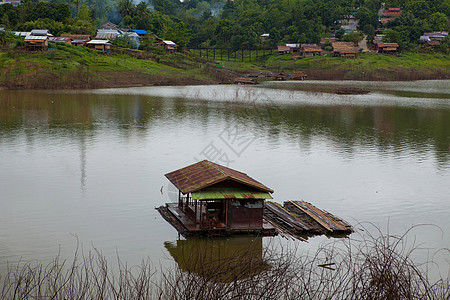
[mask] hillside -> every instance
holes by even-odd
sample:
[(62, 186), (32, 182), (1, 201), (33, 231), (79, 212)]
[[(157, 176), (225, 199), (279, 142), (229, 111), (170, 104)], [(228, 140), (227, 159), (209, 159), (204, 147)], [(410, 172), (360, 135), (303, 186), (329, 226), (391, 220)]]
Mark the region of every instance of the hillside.
[(306, 71), (310, 79), (353, 80), (409, 80), (450, 78), (450, 55), (405, 53), (397, 56), (366, 53), (358, 59), (346, 59), (328, 56), (305, 58), (296, 58), (289, 55), (267, 55), (251, 62), (229, 62), (225, 60), (212, 60), (190, 54), (186, 55), (181, 53), (155, 55), (145, 51), (114, 48), (111, 55), (105, 55), (101, 52), (82, 47), (76, 47), (58, 43), (54, 45), (55, 50), (33, 53), (18, 49), (4, 50), (0, 55), (0, 88), (15, 89), (70, 89), (115, 87), (149, 85), (181, 85), (227, 83), (232, 83), (235, 77), (246, 76), (251, 73), (267, 71), (291, 73), (295, 71)]

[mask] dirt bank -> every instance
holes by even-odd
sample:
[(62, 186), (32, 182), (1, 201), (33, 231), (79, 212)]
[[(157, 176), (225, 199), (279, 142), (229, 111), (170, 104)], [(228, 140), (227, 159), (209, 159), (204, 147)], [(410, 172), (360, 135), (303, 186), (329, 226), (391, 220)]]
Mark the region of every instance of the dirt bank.
[[(208, 70), (210, 79), (199, 79), (185, 74), (181, 74), (177, 76), (155, 75), (148, 74), (137, 71), (99, 71), (94, 73), (85, 71), (78, 71), (64, 74), (43, 70), (34, 71), (10, 80), (6, 77), (0, 86), (0, 89), (81, 89), (104, 88), (129, 87), (158, 85), (169, 86), (194, 85), (232, 83), (234, 78), (247, 76), (250, 72), (235, 72), (228, 70), (220, 69)], [(334, 69), (326, 70), (313, 68), (309, 68), (304, 70), (308, 75), (308, 80), (351, 80), (374, 81), (408, 81), (417, 80), (450, 79), (450, 73), (437, 72), (417, 72), (417, 70), (393, 69), (389, 71), (383, 70), (373, 70), (369, 72), (354, 72), (354, 70)], [(291, 73), (291, 70), (285, 73)]]
[(189, 85), (212, 84), (219, 83), (212, 80), (202, 80), (186, 76), (174, 76), (154, 75), (130, 71), (101, 71), (94, 74), (83, 72), (78, 72), (62, 75), (51, 72), (43, 72), (35, 76), (21, 76), (12, 80), (4, 80), (3, 85), (0, 85), (0, 89), (80, 89), (103, 88), (128, 87), (139, 86), (164, 85), (166, 86), (177, 85)]

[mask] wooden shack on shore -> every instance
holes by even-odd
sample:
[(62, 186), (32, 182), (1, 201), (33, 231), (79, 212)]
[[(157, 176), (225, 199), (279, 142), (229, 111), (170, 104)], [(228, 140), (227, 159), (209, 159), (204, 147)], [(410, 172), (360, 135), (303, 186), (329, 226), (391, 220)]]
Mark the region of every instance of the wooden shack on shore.
[(226, 235), (232, 233), (252, 233), (266, 235), (275, 235), (274, 228), (265, 226), (263, 220), (264, 199), (272, 199), (270, 194), (274, 191), (246, 174), (203, 159), (202, 161), (164, 175), (178, 190), (178, 203), (167, 203), (165, 209), (181, 223), (186, 230), (187, 235), (201, 234), (205, 232)]

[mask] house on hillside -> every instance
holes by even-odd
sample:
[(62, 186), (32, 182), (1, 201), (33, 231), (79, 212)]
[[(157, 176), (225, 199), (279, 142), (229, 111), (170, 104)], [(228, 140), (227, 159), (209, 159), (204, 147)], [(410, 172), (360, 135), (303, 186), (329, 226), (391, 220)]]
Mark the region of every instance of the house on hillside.
[(281, 54), (289, 54), (290, 52), (290, 47), (286, 46), (278, 45), (280, 46), (277, 46), (278, 53)]
[(166, 40), (162, 40), (155, 44), (159, 47), (163, 47), (166, 51), (167, 52), (172, 53), (177, 51), (178, 47), (173, 41)]
[(111, 45), (112, 44), (108, 41), (110, 40), (90, 40), (92, 41), (87, 42), (87, 47), (91, 49), (99, 50), (105, 52), (110, 53)]
[(262, 43), (263, 43), (269, 40), (270, 38), (270, 34), (268, 33), (263, 33), (265, 34), (261, 34), (260, 37)]
[(321, 56), (323, 51), (321, 47), (319, 45), (315, 44), (302, 44), (301, 49), (300, 51), (302, 56), (305, 57)]
[(24, 40), (25, 46), (26, 49), (32, 51), (41, 51), (48, 50), (48, 45), (49, 37), (45, 35), (37, 36), (31, 34), (26, 36)]
[(392, 54), (396, 54), (398, 50), (399, 45), (396, 43), (378, 43), (377, 45), (377, 49), (378, 53)]
[(30, 32), (16, 32), (16, 35), (21, 36), (23, 36), (23, 34), (26, 34), (24, 41), (26, 49), (32, 51), (40, 51), (47, 50), (48, 48), (49, 37), (52, 37), (48, 30), (35, 29)]
[(203, 159), (199, 162), (164, 175), (178, 190), (178, 203), (170, 203), (166, 204), (169, 211), (191, 232), (201, 232), (205, 230), (224, 231), (252, 233), (263, 231), (263, 211), (265, 199), (272, 199), (270, 194), (274, 191), (246, 174)]
[(117, 37), (122, 35), (124, 33), (120, 30), (116, 29), (100, 29), (98, 30), (97, 31), (97, 35), (93, 38), (96, 40), (111, 40)]
[(72, 45), (72, 40), (70, 38), (64, 37), (49, 37), (49, 42), (58, 43), (64, 43), (70, 45)]
[(82, 47), (83, 46), (87, 46), (87, 41), (88, 43), (91, 39), (91, 36), (89, 35), (71, 34), (61, 34), (60, 37), (63, 37), (68, 38), (72, 40), (72, 45), (74, 46), (78, 46)]
[(287, 47), (289, 47), (289, 51), (291, 55), (295, 55), (300, 54), (301, 46), (301, 44), (286, 44)]
[(359, 53), (359, 47), (355, 46), (353, 42), (334, 42), (336, 43), (332, 43), (333, 52), (333, 56), (343, 57), (348, 58), (357, 58)]
[(430, 40), (441, 41), (442, 41), (448, 36), (448, 32), (444, 31), (441, 32), (430, 32), (424, 33), (423, 37), (424, 36), (428, 37)]

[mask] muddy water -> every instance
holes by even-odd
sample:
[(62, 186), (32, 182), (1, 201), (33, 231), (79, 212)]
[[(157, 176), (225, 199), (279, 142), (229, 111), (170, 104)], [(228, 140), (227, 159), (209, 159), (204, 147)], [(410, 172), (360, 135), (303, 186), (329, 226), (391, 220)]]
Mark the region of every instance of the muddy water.
[[(171, 260), (174, 247), (186, 243), (178, 241), (178, 233), (161, 218), (154, 208), (172, 200), (177, 193), (162, 175), (202, 159), (209, 159), (246, 173), (273, 189), (275, 201), (304, 199), (343, 218), (360, 230), (365, 226), (358, 222), (369, 222), (393, 233), (402, 233), (414, 224), (434, 224), (415, 229), (413, 236), (424, 245), (421, 259), (450, 244), (450, 81), (434, 81), (406, 83), (306, 82), (296, 83), (271, 83), (256, 87), (218, 86), (172, 87), (151, 87), (81, 91), (50, 92), (46, 91), (0, 91), (0, 273), (10, 264), (23, 260), (50, 261), (59, 251), (63, 257), (71, 257), (77, 245), (85, 249), (97, 248), (113, 260), (117, 254), (132, 265), (149, 256), (156, 265)], [(335, 95), (333, 88), (350, 86), (371, 90), (367, 95)], [(327, 237), (317, 237), (298, 244), (305, 251), (313, 250)], [(263, 238), (262, 244), (281, 238)], [(222, 246), (223, 241), (209, 244)], [(230, 247), (237, 242), (231, 239)]]

